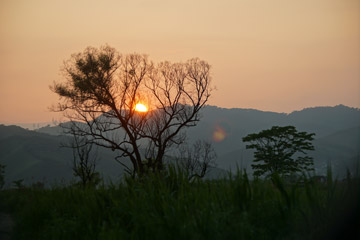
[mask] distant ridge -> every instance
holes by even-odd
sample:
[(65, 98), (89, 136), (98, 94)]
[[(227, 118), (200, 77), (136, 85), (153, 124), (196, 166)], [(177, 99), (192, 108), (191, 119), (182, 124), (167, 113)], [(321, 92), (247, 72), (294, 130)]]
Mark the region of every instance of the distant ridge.
[[(337, 104), (339, 105), (331, 106), (322, 106), (308, 107), (304, 108), (301, 110), (295, 110), (289, 113), (279, 112), (268, 110), (262, 110), (251, 108), (229, 108), (221, 107), (213, 105), (206, 105), (205, 108), (210, 108), (227, 111), (231, 110), (247, 112), (271, 113), (276, 114), (289, 115), (296, 114), (300, 112), (315, 111), (323, 109), (341, 109), (349, 110), (360, 111), (360, 108), (352, 107), (347, 106), (342, 104)], [(17, 126), (30, 130), (34, 130), (52, 127), (56, 127), (58, 125), (56, 120), (51, 122), (45, 122), (23, 123), (1, 123), (0, 121), (0, 125), (10, 126), (15, 125), (13, 126)]]
[[(283, 126), (292, 125), (301, 131), (305, 131), (315, 133), (315, 139), (327, 136), (336, 132), (351, 128), (360, 126), (360, 109), (348, 107), (343, 105), (339, 105), (332, 107), (317, 107), (307, 108), (300, 111), (295, 111), (289, 114), (272, 112), (267, 112), (254, 109), (234, 108), (224, 108), (207, 105), (201, 113), (202, 118), (196, 127), (188, 129), (187, 134), (189, 142), (199, 139), (203, 139), (213, 141), (213, 144), (218, 154), (222, 155), (240, 148), (244, 147), (241, 139), (248, 134), (269, 128), (275, 125)], [(64, 131), (58, 126), (56, 127), (43, 127), (36, 131), (54, 135), (60, 135)], [(214, 132), (220, 129), (226, 134), (222, 141), (214, 141), (213, 136)]]
[(56, 126), (58, 124), (57, 121), (53, 121), (51, 122), (43, 122), (25, 123), (1, 123), (0, 121), (0, 125), (3, 124), (1, 125), (9, 126), (13, 125), (18, 126), (25, 129), (29, 130), (33, 130), (41, 128), (47, 126)]
[(300, 110), (294, 110), (289, 113), (273, 111), (269, 110), (264, 110), (252, 108), (230, 107), (232, 108), (221, 107), (214, 105), (206, 105), (206, 107), (215, 108), (225, 110), (242, 110), (251, 112), (252, 111), (268, 113), (273, 113), (284, 114), (289, 115), (296, 112), (300, 112), (304, 111), (322, 109), (341, 109), (341, 108), (349, 110), (350, 109), (357, 111), (360, 111), (360, 108), (347, 106), (342, 104), (337, 104), (339, 105), (331, 106), (320, 106), (306, 107)]
[[(314, 157), (317, 173), (325, 174), (328, 162), (332, 165), (336, 176), (344, 176), (347, 168), (353, 171), (360, 160), (360, 109), (347, 107), (343, 105), (332, 107), (318, 107), (308, 108), (288, 114), (284, 113), (267, 112), (254, 109), (247, 109), (235, 108), (229, 109), (212, 106), (206, 106), (201, 113), (203, 117), (196, 127), (188, 129), (187, 138), (190, 143), (198, 139), (211, 141), (218, 155), (218, 172), (225, 170), (235, 169), (237, 166), (246, 168), (251, 175), (252, 151), (246, 150), (242, 138), (248, 134), (257, 132), (275, 125), (283, 126), (288, 125), (294, 125), (298, 130), (316, 133), (314, 144), (316, 150), (310, 154)], [(59, 148), (61, 141), (66, 141), (67, 136), (58, 136), (63, 134), (62, 128), (58, 126), (48, 126), (32, 131), (16, 126), (10, 126), (0, 125), (0, 163), (7, 165), (5, 175), (8, 186), (14, 180), (25, 178), (28, 183), (44, 179), (51, 181), (60, 181), (63, 177), (67, 182), (73, 178), (70, 166), (72, 155), (70, 149)], [(99, 154), (102, 158), (98, 168), (105, 178), (118, 179), (122, 173), (122, 168), (114, 159), (114, 152), (99, 148)], [(222, 131), (225, 138), (216, 140), (212, 137), (216, 131)]]

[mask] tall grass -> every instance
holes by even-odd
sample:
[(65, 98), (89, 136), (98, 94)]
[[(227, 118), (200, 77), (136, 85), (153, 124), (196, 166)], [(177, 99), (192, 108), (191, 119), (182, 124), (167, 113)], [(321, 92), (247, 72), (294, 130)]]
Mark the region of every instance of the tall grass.
[[(123, 183), (84, 189), (74, 186), (60, 186), (47, 190), (32, 188), (2, 191), (1, 196), (4, 205), (11, 209), (17, 223), (14, 236), (15, 239), (321, 239), (346, 234), (346, 226), (339, 226), (347, 219), (353, 217), (352, 212), (358, 208), (359, 192), (359, 179), (349, 177), (344, 183), (333, 180), (330, 172), (326, 183), (318, 183), (305, 178), (304, 182), (299, 184), (288, 184), (278, 177), (272, 181), (257, 179), (250, 181), (246, 173), (241, 171), (224, 179), (189, 182), (185, 173), (171, 168), (167, 174), (152, 175), (140, 180), (126, 179)], [(359, 215), (355, 215), (355, 224)]]

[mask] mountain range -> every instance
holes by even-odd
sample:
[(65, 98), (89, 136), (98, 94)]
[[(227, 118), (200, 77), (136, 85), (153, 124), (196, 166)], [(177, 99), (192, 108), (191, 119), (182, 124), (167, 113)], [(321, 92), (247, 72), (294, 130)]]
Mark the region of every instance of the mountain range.
[[(360, 160), (360, 109), (340, 105), (333, 107), (315, 107), (293, 112), (289, 114), (262, 111), (251, 109), (228, 109), (211, 106), (207, 106), (203, 109), (201, 120), (196, 127), (187, 129), (187, 138), (189, 143), (199, 139), (211, 141), (217, 154), (217, 167), (212, 169), (212, 174), (221, 175), (227, 170), (233, 170), (238, 167), (245, 168), (252, 174), (251, 165), (254, 153), (250, 150), (246, 150), (242, 138), (251, 133), (255, 133), (273, 126), (283, 126), (290, 125), (295, 126), (298, 130), (316, 134), (313, 143), (315, 147), (315, 151), (309, 153), (314, 159), (316, 174), (324, 175), (327, 167), (330, 163), (336, 176), (343, 177), (348, 169), (354, 173)], [(68, 148), (60, 147), (62, 143), (69, 141), (69, 137), (65, 136), (60, 126), (46, 126), (33, 131), (27, 130), (17, 126), (8, 126), (0, 125), (0, 163), (6, 165), (5, 174), (6, 185), (10, 187), (13, 180), (24, 179), (27, 184), (39, 181), (44, 181), (50, 184), (72, 181), (73, 177), (71, 168), (72, 150)], [(123, 167), (114, 160), (115, 153), (106, 149), (98, 148), (99, 159), (97, 169), (105, 179), (116, 181), (122, 176)]]

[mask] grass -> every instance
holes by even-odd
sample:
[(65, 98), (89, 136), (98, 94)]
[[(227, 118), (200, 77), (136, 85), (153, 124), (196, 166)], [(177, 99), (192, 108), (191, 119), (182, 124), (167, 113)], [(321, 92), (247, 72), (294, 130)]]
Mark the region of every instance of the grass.
[(330, 173), (326, 183), (318, 183), (307, 180), (300, 184), (286, 184), (279, 178), (272, 181), (258, 179), (250, 181), (245, 172), (234, 175), (218, 180), (188, 182), (184, 173), (171, 171), (165, 175), (153, 175), (140, 180), (127, 179), (123, 183), (84, 189), (74, 186), (58, 186), (51, 189), (26, 188), (19, 190), (7, 190), (1, 192), (2, 208), (12, 212), (17, 224), (14, 233), (14, 239), (321, 239), (342, 238), (353, 231), (352, 225), (359, 226), (359, 182), (359, 178), (349, 178), (341, 182), (333, 180)]

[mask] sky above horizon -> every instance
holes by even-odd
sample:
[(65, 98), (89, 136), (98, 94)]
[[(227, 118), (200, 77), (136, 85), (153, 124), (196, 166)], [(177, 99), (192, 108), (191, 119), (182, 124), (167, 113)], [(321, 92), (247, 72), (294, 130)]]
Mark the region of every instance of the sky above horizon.
[(223, 1), (211, 0), (184, 0), (180, 1), (158, 0), (106, 0), (102, 1), (88, 0), (71, 1), (67, 0), (58, 1), (42, 0), (0, 0), (0, 124), (43, 122), (60, 119), (60, 115), (50, 112), (48, 108), (58, 102), (58, 97), (48, 89), (54, 81), (62, 81), (60, 69), (71, 54), (82, 51), (88, 46), (98, 47), (107, 43), (122, 53), (145, 53), (156, 62), (167, 60), (175, 62), (198, 57), (210, 63), (212, 67), (213, 83), (217, 90), (213, 92), (209, 104), (225, 108), (253, 108), (261, 110), (280, 112), (289, 112), (315, 106), (332, 106), (340, 104), (360, 108), (360, 0), (227, 0)]

